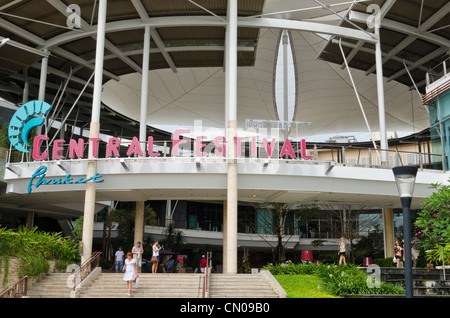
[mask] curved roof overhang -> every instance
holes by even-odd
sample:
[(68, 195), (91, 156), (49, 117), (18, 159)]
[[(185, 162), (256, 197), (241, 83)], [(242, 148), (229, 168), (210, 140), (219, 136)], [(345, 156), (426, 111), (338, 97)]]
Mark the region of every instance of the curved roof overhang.
[[(337, 39), (341, 38), (348, 58), (359, 83), (363, 83), (359, 89), (367, 101), (372, 125), (376, 125), (378, 116), (374, 93), (373, 70), (375, 35), (361, 21), (361, 15), (367, 14), (367, 5), (378, 4), (383, 14), (381, 38), (385, 60), (384, 67), (388, 103), (387, 114), (388, 130), (401, 129), (414, 126), (419, 129), (427, 125), (426, 112), (415, 94), (407, 94), (412, 84), (405, 74), (397, 76), (392, 71), (406, 73), (399, 68), (391, 69), (393, 61), (399, 62), (399, 57), (408, 65), (419, 88), (423, 92), (424, 71), (441, 62), (448, 49), (449, 4), (445, 0), (437, 0), (430, 4), (419, 0), (340, 1), (333, 0), (309, 1), (240, 0), (238, 4), (238, 67), (243, 77), (238, 80), (242, 95), (238, 96), (238, 108), (241, 120), (245, 118), (277, 119), (274, 103), (273, 73), (277, 47), (278, 30), (290, 28), (297, 61), (298, 111), (295, 120), (321, 122), (315, 133), (348, 129), (350, 123), (361, 122), (361, 113), (347, 80), (337, 82), (345, 76), (345, 70), (339, 69), (343, 61), (336, 52)], [(152, 31), (150, 62), (150, 80), (164, 76), (171, 90), (183, 96), (165, 102), (165, 108), (174, 110), (157, 117), (151, 107), (156, 103), (150, 99), (149, 123), (183, 116), (182, 112), (175, 112), (179, 106), (189, 107), (188, 98), (195, 99), (192, 88), (183, 94), (180, 83), (192, 84), (187, 73), (202, 73), (205, 85), (214, 79), (214, 87), (220, 87), (220, 74), (224, 64), (223, 56), (227, 7), (227, 1), (184, 0), (170, 1), (129, 0), (108, 2), (104, 72), (104, 82), (108, 85), (127, 84), (126, 79), (142, 72), (142, 51), (144, 27), (150, 24)], [(20, 0), (10, 1), (0, 0), (0, 35), (40, 50), (45, 49), (50, 52), (46, 94), (46, 101), (57, 100), (67, 79), (68, 83), (63, 95), (65, 104), (61, 107), (68, 111), (85, 84), (86, 89), (77, 104), (77, 121), (82, 127), (90, 122), (93, 85), (87, 82), (94, 71), (96, 24), (96, 1), (74, 0), (52, 0), (42, 1)], [(137, 135), (134, 113), (125, 113), (122, 106), (113, 105), (106, 103), (101, 115), (102, 132), (121, 132), (126, 136)], [(0, 96), (16, 104), (23, 102), (20, 90), (24, 85), (24, 74), (18, 71), (13, 74), (0, 72), (1, 86), (15, 89), (0, 89)], [(39, 85), (40, 63), (30, 64), (27, 75), (30, 86), (30, 99), (36, 99)], [(67, 29), (67, 18), (73, 13), (66, 8), (72, 4), (80, 7), (80, 29)], [(223, 98), (216, 94), (217, 105), (212, 116), (216, 125), (223, 122)], [(394, 31), (405, 39), (397, 46), (391, 36), (392, 26), (401, 23), (409, 27)], [(208, 100), (209, 86), (196, 85), (196, 90), (205, 92), (203, 100)], [(204, 109), (200, 108), (195, 111), (197, 118), (207, 120)], [(318, 74), (334, 80), (328, 82), (330, 89)], [(345, 95), (336, 106), (336, 99), (341, 93)], [(413, 107), (414, 111), (405, 119), (405, 113)], [(326, 40), (314, 34), (329, 34)], [(208, 72), (217, 73), (217, 77), (205, 76)], [(130, 82), (140, 88), (136, 81), (137, 77)], [(316, 90), (318, 85), (323, 86), (323, 91)], [(413, 52), (415, 59), (407, 59)], [(70, 117), (74, 121), (75, 111)]]

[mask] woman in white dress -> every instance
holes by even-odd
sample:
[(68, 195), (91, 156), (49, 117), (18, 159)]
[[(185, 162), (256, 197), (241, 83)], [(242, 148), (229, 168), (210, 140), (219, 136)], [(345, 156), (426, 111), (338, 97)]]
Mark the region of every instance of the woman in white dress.
[(133, 256), (131, 252), (128, 252), (126, 256), (127, 256), (127, 258), (124, 263), (123, 271), (125, 272), (123, 280), (127, 282), (128, 290), (128, 296), (132, 296), (131, 295), (132, 282), (138, 277), (137, 274), (137, 269), (136, 260), (131, 257)]

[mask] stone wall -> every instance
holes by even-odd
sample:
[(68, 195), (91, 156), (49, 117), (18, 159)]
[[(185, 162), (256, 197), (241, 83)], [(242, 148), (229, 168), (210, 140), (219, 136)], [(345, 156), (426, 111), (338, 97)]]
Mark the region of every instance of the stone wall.
[[(20, 260), (12, 256), (9, 260), (6, 283), (4, 286), (5, 280), (5, 267), (6, 263), (4, 259), (1, 259), (0, 272), (0, 291), (1, 291), (13, 285), (21, 279), (20, 274)], [(55, 272), (55, 261), (51, 260), (47, 262), (49, 262), (50, 267), (49, 272)], [(39, 280), (39, 277), (30, 277), (28, 281), (28, 286), (30, 286), (35, 282)]]

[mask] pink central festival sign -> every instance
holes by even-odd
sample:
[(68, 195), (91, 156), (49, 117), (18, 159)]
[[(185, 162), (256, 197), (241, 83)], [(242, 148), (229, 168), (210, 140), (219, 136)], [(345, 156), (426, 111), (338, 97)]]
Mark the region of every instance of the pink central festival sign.
[[(112, 137), (105, 141), (100, 138), (88, 138), (92, 144), (92, 153), (94, 158), (98, 158), (98, 151), (100, 142), (106, 142), (106, 156), (109, 158), (120, 157), (118, 148), (121, 147), (121, 139), (116, 137)], [(190, 134), (190, 129), (174, 129), (172, 136), (172, 156), (179, 156), (179, 151), (183, 144), (187, 144), (189, 140), (182, 138), (182, 134)], [(84, 159), (84, 147), (85, 143), (84, 139), (80, 138), (78, 140), (70, 139), (68, 145), (68, 158), (73, 159), (77, 158)], [(41, 146), (44, 141), (48, 141), (49, 137), (42, 135), (34, 137), (33, 149), (32, 156), (34, 160), (46, 160), (50, 159), (50, 153), (46, 151), (41, 152)], [(65, 139), (56, 139), (53, 143), (53, 148), (51, 152), (51, 159), (56, 160), (67, 159), (63, 154)], [(226, 138), (223, 136), (218, 136), (213, 139), (214, 154), (219, 157), (226, 157)], [(140, 143), (137, 137), (133, 137), (127, 149), (127, 156), (144, 156)], [(199, 157), (205, 157), (209, 154), (203, 151), (206, 146), (206, 136), (198, 136), (194, 138), (195, 148), (195, 155)], [(285, 139), (282, 147), (279, 153), (279, 159), (288, 156), (293, 159), (297, 158), (293, 147), (289, 139)], [(266, 138), (262, 138), (262, 143), (265, 151), (268, 157), (272, 157), (278, 141), (276, 137), (269, 140)], [(153, 146), (154, 142), (153, 137), (149, 136), (147, 140), (147, 155), (150, 157), (157, 157), (161, 155), (159, 152), (154, 152)], [(250, 157), (257, 158), (257, 137), (253, 136), (250, 140)], [(311, 159), (314, 157), (306, 155), (306, 143), (305, 139), (300, 139), (300, 157), (303, 159)], [(236, 151), (236, 156), (241, 157), (242, 142), (246, 137), (235, 137)]]

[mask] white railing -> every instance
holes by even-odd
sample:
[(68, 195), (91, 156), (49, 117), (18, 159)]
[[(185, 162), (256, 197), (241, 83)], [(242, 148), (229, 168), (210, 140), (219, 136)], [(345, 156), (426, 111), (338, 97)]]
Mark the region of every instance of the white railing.
[(211, 271), (210, 260), (211, 262), (211, 252), (207, 252), (206, 257), (206, 264), (205, 273), (202, 274), (202, 298), (209, 298), (209, 287)]
[[(278, 158), (279, 151), (282, 149), (283, 143), (278, 143), (273, 151), (275, 154), (268, 158), (264, 147), (257, 147), (256, 157), (250, 157), (249, 143), (242, 143), (241, 156), (237, 159), (264, 159), (272, 162), (287, 163), (296, 163), (319, 164), (330, 162), (339, 165), (354, 166), (359, 167), (388, 168), (401, 165), (417, 165), (421, 170), (425, 168), (437, 170), (442, 170), (442, 155), (435, 153), (410, 151), (398, 149), (386, 149), (352, 146), (354, 145), (313, 144), (308, 146), (308, 159), (303, 159), (300, 143), (295, 142), (291, 142), (296, 158), (289, 157)], [(215, 155), (213, 147), (203, 149), (202, 151), (208, 154), (204, 156), (196, 156), (195, 147), (195, 142), (184, 144), (178, 156), (174, 157), (171, 153), (171, 148), (172, 140), (167, 141), (157, 141), (153, 142), (153, 151), (159, 155), (152, 158), (194, 158), (198, 161), (214, 159), (218, 159), (229, 160), (229, 158)], [(25, 154), (10, 147), (6, 159), (7, 169), (9, 163), (22, 163), (34, 161), (29, 153)], [(122, 148), (119, 149), (120, 158), (126, 159), (136, 157), (127, 157), (126, 152), (128, 147), (126, 143), (122, 143)], [(387, 153), (389, 160), (388, 166), (382, 165), (380, 161), (380, 154), (383, 152)], [(106, 149), (99, 149), (98, 155), (99, 159), (107, 159)], [(60, 152), (70, 160), (67, 156), (69, 149), (69, 144), (61, 144), (64, 150)], [(50, 155), (48, 159), (41, 162), (51, 161), (52, 146), (46, 150)], [(86, 157), (87, 159), (87, 149), (85, 149)]]
[(434, 82), (435, 82), (441, 79), (442, 78), (449, 76), (450, 72), (449, 67), (450, 69), (450, 57), (449, 57), (441, 63), (430, 69), (426, 74), (426, 84), (428, 89)]

